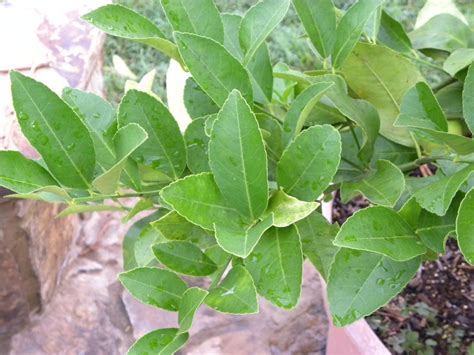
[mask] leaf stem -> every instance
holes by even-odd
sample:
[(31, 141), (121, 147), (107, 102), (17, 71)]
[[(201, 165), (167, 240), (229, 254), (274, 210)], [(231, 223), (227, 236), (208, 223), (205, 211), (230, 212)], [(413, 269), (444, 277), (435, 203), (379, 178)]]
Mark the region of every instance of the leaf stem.
[(354, 128), (349, 119), (346, 116), (346, 122), (347, 120), (348, 124), (349, 127), (354, 140), (357, 146), (359, 151), (361, 150), (361, 146), (357, 136), (355, 132)]
[(103, 195), (97, 195), (86, 197), (82, 197), (73, 199), (73, 201), (79, 203), (86, 202), (90, 202), (97, 201), (105, 199), (118, 199), (122, 198), (139, 197), (157, 194), (162, 190), (153, 190), (151, 191), (147, 191), (132, 193), (117, 194)]
[(451, 84), (456, 82), (457, 80), (454, 78), (451, 77), (446, 80), (443, 81), (436, 85), (432, 88), (433, 92), (435, 92), (435, 93), (439, 91), (445, 87)]

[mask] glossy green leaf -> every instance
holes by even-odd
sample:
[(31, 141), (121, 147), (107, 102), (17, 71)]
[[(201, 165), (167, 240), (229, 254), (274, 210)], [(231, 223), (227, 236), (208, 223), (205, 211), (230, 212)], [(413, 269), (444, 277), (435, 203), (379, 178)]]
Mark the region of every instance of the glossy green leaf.
[(209, 144), (209, 153), (210, 165), (217, 185), (227, 201), (251, 221), (259, 217), (266, 208), (268, 199), (267, 164), (267, 159), (263, 139), (255, 116), (246, 102), (238, 91), (233, 91), (219, 113), (218, 118), (214, 123)]
[(470, 66), (473, 61), (474, 63), (474, 48), (460, 48), (455, 50), (454, 50), (446, 60), (443, 65), (443, 69), (453, 77), (460, 71)]
[(248, 72), (237, 59), (233, 56), (220, 44), (212, 39), (193, 34), (177, 32), (175, 32), (176, 40), (181, 54), (186, 65), (189, 69), (194, 79), (199, 85), (203, 91), (207, 93), (218, 106), (222, 106), (227, 99), (230, 93), (235, 89), (240, 91), (248, 104), (253, 104), (252, 86)]
[(225, 222), (223, 223), (216, 220), (215, 229), (215, 235), (217, 242), (222, 249), (229, 253), (245, 259), (252, 251), (257, 244), (264, 232), (272, 226), (274, 222), (273, 214), (270, 214), (261, 221), (250, 227), (244, 227), (238, 228), (226, 226)]
[(414, 192), (415, 197), (420, 206), (430, 212), (440, 216), (445, 215), (454, 197), (463, 184), (474, 171), (474, 165), (470, 165), (452, 175), (443, 177), (440, 179)]
[(159, 329), (146, 334), (135, 342), (129, 350), (127, 355), (142, 355), (146, 354), (165, 355), (173, 354), (179, 350), (187, 341), (189, 337), (189, 333), (178, 333), (178, 329), (172, 328), (162, 328), (164, 329)]
[(153, 245), (159, 242), (163, 242), (164, 238), (160, 232), (152, 227), (151, 225), (147, 225), (146, 227), (142, 229), (138, 237), (135, 242), (134, 246), (134, 250), (135, 258), (137, 266), (149, 266), (155, 259), (155, 257), (152, 248)]
[(113, 194), (117, 189), (119, 180), (126, 163), (126, 161), (129, 157), (139, 146), (145, 142), (148, 137), (146, 131), (137, 124), (131, 123), (119, 129), (113, 138), (115, 150), (117, 155), (117, 162), (108, 170), (93, 181), (93, 186), (100, 192), (104, 194)]
[(12, 71), (10, 74), (13, 102), (20, 126), (23, 133), (32, 145), (41, 155), (48, 169), (58, 182), (65, 186), (76, 188), (89, 188), (94, 172), (95, 166), (95, 153), (92, 140), (88, 130), (74, 111), (51, 90), (43, 84), (18, 72)]
[(240, 60), (244, 59), (243, 58), (243, 53), (240, 45), (239, 38), (239, 32), (242, 16), (236, 14), (226, 13), (222, 13), (221, 16), (224, 27), (224, 47), (235, 57)]
[(394, 296), (398, 294), (417, 272), (420, 265), (420, 257), (403, 262), (398, 262), (380, 254), (342, 248), (335, 256), (330, 272), (327, 291), (331, 314), (335, 325), (341, 327), (352, 323), (373, 312), (390, 301)]
[(432, 142), (446, 147), (447, 149), (452, 150), (460, 155), (468, 155), (474, 153), (474, 140), (466, 137), (457, 135), (444, 132), (437, 131), (429, 129), (419, 129), (416, 134), (423, 138)]
[(239, 314), (249, 314), (258, 313), (258, 305), (257, 294), (254, 283), (250, 274), (244, 267), (239, 265), (233, 267), (222, 282), (215, 288), (211, 290), (205, 299), (205, 303), (211, 308), (222, 313)]
[(458, 242), (459, 247), (466, 260), (472, 265), (474, 265), (474, 225), (473, 221), (474, 211), (474, 190), (471, 190), (465, 197), (461, 203), (458, 214), (456, 222), (456, 230)]
[(166, 239), (174, 241), (188, 241), (204, 248), (216, 243), (215, 242), (212, 237), (204, 230), (198, 226), (191, 223), (175, 211), (171, 211), (158, 220), (151, 223), (152, 226), (161, 232), (161, 233)]
[(213, 114), (218, 112), (219, 108), (214, 102), (199, 86), (193, 78), (188, 78), (185, 85), (184, 92), (184, 104), (189, 115), (193, 119), (195, 119)]
[(25, 199), (32, 200), (43, 201), (51, 203), (68, 203), (71, 199), (71, 198), (66, 190), (56, 185), (46, 186), (34, 190), (28, 193), (19, 193), (3, 196), (6, 198)]
[(420, 27), (408, 34), (415, 49), (434, 49), (452, 52), (456, 49), (469, 47), (472, 42), (472, 33), (470, 27), (458, 18), (450, 14), (444, 13), (433, 17)]
[(445, 132), (447, 132), (448, 127), (446, 118), (430, 87), (424, 82), (419, 82), (405, 93), (402, 99), (400, 109), (400, 113), (394, 126), (402, 127), (425, 128)]
[(208, 173), (188, 176), (173, 183), (161, 190), (160, 195), (164, 201), (175, 209), (177, 213), (184, 217), (191, 222), (207, 230), (213, 230), (215, 221), (222, 221), (236, 225), (242, 224), (242, 219), (238, 212), (227, 203), (224, 199), (216, 184), (212, 175)]
[(157, 268), (147, 267), (139, 267), (123, 273), (119, 274), (119, 280), (128, 291), (136, 298), (143, 303), (159, 308), (171, 311), (177, 311), (183, 294), (187, 288), (186, 283), (180, 279), (177, 275), (170, 271)]
[(293, 0), (293, 4), (302, 23), (312, 43), (322, 57), (326, 58), (331, 54), (336, 37), (336, 12), (332, 0)]
[(397, 261), (403, 261), (411, 259), (426, 252), (425, 248), (409, 224), (399, 215), (394, 210), (384, 207), (372, 207), (358, 211), (343, 224), (335, 239), (334, 244), (341, 247), (362, 250), (378, 253), (389, 257)]
[(268, 175), (270, 181), (275, 181), (276, 177), (276, 167), (284, 148), (282, 142), (282, 127), (280, 123), (275, 119), (264, 114), (257, 114), (256, 116), (259, 123), (260, 128), (265, 130), (270, 133), (270, 136), (264, 137), (265, 142), (265, 146), (267, 154), (268, 164)]
[(258, 49), (273, 30), (281, 21), (288, 11), (290, 4), (290, 0), (262, 0), (257, 3), (246, 12), (241, 22), (239, 36), (240, 44), (245, 54), (243, 59), (243, 63), (247, 64), (254, 56)]
[(441, 89), (436, 93), (436, 97), (445, 114), (448, 119), (461, 119), (463, 116), (462, 99), (463, 83), (456, 82)]
[(208, 291), (197, 287), (191, 287), (184, 293), (179, 307), (178, 318), (178, 322), (180, 326), (179, 333), (184, 333), (188, 331), (191, 327), (193, 322), (194, 316), (199, 307), (204, 301), (204, 300), (208, 294)]
[(209, 258), (197, 247), (193, 244), (185, 241), (170, 241), (153, 245), (153, 251), (156, 258), (164, 265), (174, 271), (185, 275), (196, 276), (206, 276), (212, 274), (217, 268), (213, 261)]
[(263, 104), (267, 104), (272, 101), (273, 87), (273, 70), (269, 51), (265, 42), (257, 50), (257, 52), (247, 65), (247, 68), (249, 72), (252, 83), (254, 100), (259, 103)]
[(301, 201), (291, 196), (280, 190), (278, 190), (271, 196), (267, 210), (265, 211), (265, 215), (273, 214), (274, 218), (273, 225), (277, 227), (286, 227), (304, 218), (313, 212), (313, 211), (320, 206), (318, 202), (311, 202)]
[(379, 160), (377, 163), (377, 169), (375, 172), (359, 181), (354, 181), (344, 182), (341, 188), (341, 198), (344, 203), (348, 202), (352, 199), (360, 194), (364, 195), (372, 203), (384, 206), (393, 207), (401, 196), (405, 188), (405, 182), (404, 175), (397, 166), (390, 162), (385, 160)]
[(69, 215), (81, 213), (99, 212), (108, 211), (123, 211), (125, 208), (118, 206), (100, 204), (88, 205), (80, 205), (71, 205), (63, 210), (58, 214), (57, 214), (56, 218), (61, 218), (65, 217)]
[(147, 198), (143, 198), (143, 199), (138, 200), (132, 208), (127, 214), (126, 216), (121, 219), (122, 223), (128, 223), (129, 221), (140, 213), (144, 211), (152, 209), (154, 207), (154, 203), (152, 199)]
[(198, 1), (192, 0), (161, 0), (161, 4), (165, 12), (167, 18), (175, 31), (193, 33), (211, 38), (223, 44), (224, 36), (223, 27), (219, 12), (213, 0), (202, 0)]
[(105, 170), (110, 169), (116, 161), (116, 158), (113, 141), (113, 137), (117, 130), (116, 123), (116, 118), (115, 111), (111, 104), (95, 94), (85, 92), (71, 88), (65, 88), (62, 93), (62, 98), (82, 120), (89, 129), (95, 147), (97, 164)]
[(132, 158), (137, 161), (160, 171), (176, 180), (183, 172), (186, 165), (186, 151), (185, 144), (177, 123), (165, 105), (153, 97), (143, 92), (135, 90), (129, 90), (123, 98), (119, 107), (119, 126), (122, 127), (131, 123), (137, 123), (148, 133), (148, 139), (143, 144), (132, 153)]
[(369, 39), (373, 42), (375, 42), (377, 38), (381, 23), (382, 9), (382, 5), (378, 7), (373, 11), (365, 24), (363, 32), (368, 39)]
[(294, 100), (284, 120), (283, 127), (283, 144), (286, 146), (299, 134), (303, 127), (308, 116), (320, 99), (329, 88), (335, 84), (332, 82), (319, 82), (308, 87)]
[(206, 122), (206, 118), (204, 117), (192, 121), (188, 126), (184, 134), (184, 137), (187, 149), (187, 165), (190, 171), (195, 174), (203, 172), (210, 172), (208, 152), (208, 148), (209, 138), (206, 134), (205, 128)]
[(127, 271), (134, 268), (138, 266), (137, 262), (135, 258), (135, 244), (141, 233), (143, 229), (144, 229), (148, 226), (150, 222), (158, 218), (164, 214), (166, 210), (160, 208), (158, 211), (150, 215), (139, 220), (132, 225), (128, 230), (123, 240), (122, 246), (123, 260), (124, 270)]
[(350, 88), (361, 98), (373, 104), (378, 111), (380, 118), (380, 133), (394, 142), (408, 146), (414, 146), (407, 128), (395, 128), (393, 124), (400, 112), (400, 106), (402, 98), (407, 90), (412, 87), (418, 82), (424, 80), (415, 65), (398, 53), (386, 47), (364, 43), (359, 43), (348, 58), (341, 70)]
[(17, 193), (29, 193), (46, 186), (58, 185), (56, 182), (47, 171), (35, 161), (25, 158), (21, 153), (14, 151), (0, 151), (0, 185), (8, 189)]
[(300, 238), (297, 230), (295, 226), (290, 226), (285, 228), (271, 228), (264, 234), (257, 245), (254, 250), (245, 261), (245, 266), (251, 274), (255, 282), (259, 294), (281, 308), (289, 309), (294, 308), (297, 304), (301, 293), (303, 256)]
[(425, 245), (430, 249), (437, 253), (444, 253), (446, 241), (449, 235), (453, 235), (455, 230), (455, 223), (459, 205), (459, 202), (452, 205), (444, 216), (440, 217), (425, 210), (421, 209), (417, 219), (417, 223), (415, 231)]
[(108, 4), (92, 11), (81, 17), (109, 35), (131, 40), (140, 43), (148, 45), (160, 51), (171, 58), (181, 62), (181, 59), (175, 44), (165, 38), (162, 32), (151, 21), (137, 13), (119, 4)]
[(332, 60), (334, 68), (340, 68), (356, 45), (364, 29), (366, 23), (371, 15), (385, 0), (359, 0), (347, 11), (341, 19), (337, 27), (336, 38), (332, 54)]
[(368, 101), (354, 99), (349, 96), (347, 86), (343, 78), (338, 75), (321, 75), (311, 80), (314, 82), (324, 82), (329, 81), (335, 84), (328, 89), (325, 94), (330, 101), (331, 105), (337, 108), (338, 113), (348, 117), (342, 119), (345, 121), (348, 119), (356, 124), (361, 128), (363, 135), (359, 149), (358, 155), (361, 160), (368, 162), (372, 157), (375, 143), (379, 134), (380, 124), (379, 116), (376, 109)]
[(380, 26), (377, 38), (378, 41), (388, 47), (399, 52), (410, 52), (412, 49), (412, 45), (410, 39), (406, 33), (402, 25), (388, 14), (384, 11), (382, 11)]
[(317, 198), (327, 187), (336, 173), (339, 164), (341, 151), (341, 144), (339, 132), (331, 126), (325, 125), (321, 126), (314, 126), (300, 133), (287, 148), (284, 152), (278, 164), (277, 171), (277, 181), (286, 193), (299, 199), (305, 201), (311, 201)]
[(324, 280), (327, 280), (330, 268), (335, 255), (338, 251), (339, 247), (333, 245), (333, 241), (339, 230), (338, 224), (331, 224), (319, 213), (315, 211), (307, 217), (297, 222), (296, 227), (301, 238), (303, 253), (307, 257), (320, 273)]
[(465, 80), (463, 92), (463, 107), (464, 117), (465, 121), (471, 132), (474, 132), (474, 65), (471, 64), (467, 75)]

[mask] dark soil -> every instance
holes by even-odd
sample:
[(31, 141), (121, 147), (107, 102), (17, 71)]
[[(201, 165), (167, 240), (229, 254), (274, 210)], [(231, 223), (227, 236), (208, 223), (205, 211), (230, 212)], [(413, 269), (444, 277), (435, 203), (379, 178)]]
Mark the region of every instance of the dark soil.
[[(474, 341), (474, 268), (465, 262), (454, 239), (450, 239), (447, 244), (447, 252), (437, 260), (424, 262), (417, 275), (402, 292), (387, 305), (380, 309), (367, 319), (369, 323), (388, 348), (394, 353), (413, 354), (469, 354), (469, 349)], [(334, 203), (334, 218), (336, 222), (342, 223), (357, 210), (368, 206), (368, 202), (361, 198), (343, 206), (337, 194)]]

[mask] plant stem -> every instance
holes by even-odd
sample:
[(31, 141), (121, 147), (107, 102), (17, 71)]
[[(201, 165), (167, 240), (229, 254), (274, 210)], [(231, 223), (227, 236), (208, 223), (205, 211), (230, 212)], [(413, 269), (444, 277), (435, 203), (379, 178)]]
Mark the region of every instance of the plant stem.
[(118, 194), (102, 195), (98, 195), (73, 199), (74, 202), (90, 202), (97, 201), (105, 199), (118, 199), (122, 198), (139, 197), (157, 194), (161, 191), (159, 190), (151, 190), (153, 191), (148, 191), (133, 193)]
[(357, 136), (355, 132), (354, 127), (353, 128), (352, 124), (348, 118), (346, 116), (346, 122), (347, 120), (348, 124), (349, 127), (354, 140), (357, 146), (359, 151), (361, 150), (361, 146)]
[(265, 109), (265, 108), (260, 105), (256, 103), (254, 104), (262, 113), (266, 114), (280, 122), (282, 122), (282, 120), (278, 117), (273, 114)]
[(366, 169), (365, 169), (357, 164), (343, 157), (341, 157), (341, 160), (354, 167), (362, 172), (366, 172)]

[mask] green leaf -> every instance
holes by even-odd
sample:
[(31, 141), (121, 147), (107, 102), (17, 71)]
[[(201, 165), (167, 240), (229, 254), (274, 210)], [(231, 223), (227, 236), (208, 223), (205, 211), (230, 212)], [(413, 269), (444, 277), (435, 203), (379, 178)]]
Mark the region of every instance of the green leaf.
[(209, 138), (206, 134), (205, 128), (206, 118), (204, 117), (192, 121), (188, 126), (184, 134), (184, 137), (187, 149), (187, 165), (190, 171), (195, 174), (203, 172), (210, 172), (208, 152), (208, 148)]
[(293, 0), (293, 4), (300, 19), (312, 43), (320, 55), (324, 58), (328, 58), (332, 51), (336, 37), (336, 12), (332, 0)]
[[(273, 88), (273, 71), (268, 49), (266, 44), (264, 42), (257, 50), (254, 56), (246, 66), (249, 72), (253, 88), (254, 100), (259, 103), (266, 104), (272, 100)], [(231, 54), (239, 60), (242, 60), (244, 55), (240, 46), (239, 39), (239, 31), (242, 18), (240, 15), (232, 14), (222, 14), (222, 19), (224, 26), (224, 46)]]
[(184, 92), (184, 104), (189, 115), (192, 119), (196, 119), (202, 117), (217, 113), (219, 110), (219, 108), (214, 102), (200, 87), (193, 78), (188, 78), (185, 85)]
[(359, 43), (341, 68), (343, 74), (349, 86), (359, 98), (369, 101), (379, 112), (381, 126), (380, 134), (397, 143), (408, 146), (413, 146), (412, 138), (406, 128), (395, 128), (393, 124), (400, 112), (400, 106), (402, 98), (407, 90), (412, 87), (418, 82), (424, 80), (415, 65), (398, 53), (386, 47), (364, 43)]
[(70, 107), (45, 85), (18, 72), (12, 71), (10, 74), (13, 102), (20, 126), (23, 133), (31, 144), (41, 155), (48, 169), (58, 182), (65, 186), (75, 188), (89, 188), (94, 172), (95, 166), (95, 153), (92, 140), (86, 127)]
[(177, 123), (165, 105), (153, 97), (143, 92), (135, 90), (129, 90), (122, 100), (119, 107), (119, 126), (122, 127), (130, 123), (137, 123), (148, 133), (148, 139), (143, 144), (132, 153), (132, 158), (139, 163), (142, 163), (166, 174), (176, 180), (183, 172), (186, 165), (186, 151), (185, 144)]
[(372, 14), (385, 0), (360, 0), (352, 6), (344, 15), (337, 26), (336, 37), (332, 54), (332, 60), (334, 68), (339, 68), (348, 57), (358, 41), (364, 29), (364, 27), (369, 18)]
[(233, 56), (219, 43), (209, 38), (187, 33), (175, 32), (176, 40), (181, 54), (186, 65), (189, 69), (194, 79), (199, 85), (203, 91), (207, 93), (218, 106), (222, 106), (227, 99), (231, 91), (235, 89), (239, 90), (249, 104), (253, 104), (252, 91), (252, 85), (247, 71), (237, 59)]
[(372, 313), (397, 295), (416, 273), (420, 265), (420, 257), (403, 262), (398, 262), (379, 254), (342, 248), (336, 255), (330, 271), (327, 290), (331, 314), (335, 325), (341, 327), (352, 323)]
[(341, 198), (344, 204), (348, 202), (360, 194), (364, 195), (372, 203), (384, 206), (393, 207), (401, 196), (405, 188), (405, 182), (404, 175), (397, 166), (390, 162), (385, 160), (379, 160), (377, 163), (377, 170), (368, 176), (358, 181), (350, 181), (342, 183), (341, 192)]
[(474, 132), (474, 65), (471, 64), (469, 68), (468, 73), (465, 80), (463, 92), (462, 96), (463, 100), (463, 107), (464, 117), (465, 121), (471, 132)]
[(220, 16), (219, 12), (213, 0), (202, 0), (198, 1), (192, 0), (161, 0), (161, 4), (165, 12), (167, 18), (175, 31), (193, 33), (214, 39), (218, 42), (223, 43), (224, 37), (223, 25)]
[(257, 244), (264, 232), (272, 226), (274, 222), (274, 218), (272, 214), (270, 214), (261, 221), (250, 227), (244, 227), (238, 228), (226, 226), (225, 222), (216, 221), (215, 228), (215, 235), (217, 242), (221, 248), (227, 252), (242, 258), (246, 258), (252, 251)]
[(436, 97), (445, 114), (448, 119), (459, 119), (463, 118), (462, 97), (463, 83), (456, 82), (441, 89), (436, 93)]
[(109, 4), (96, 9), (81, 17), (82, 18), (106, 33), (110, 35), (134, 41), (140, 43), (148, 45), (160, 51), (166, 55), (182, 63), (181, 58), (175, 44), (165, 38), (162, 32), (151, 21), (137, 13), (119, 4)]
[(247, 68), (249, 72), (252, 83), (254, 100), (262, 104), (267, 104), (272, 101), (273, 89), (273, 70), (269, 51), (265, 42), (257, 50), (257, 52), (247, 65)]
[(164, 355), (173, 354), (179, 350), (187, 341), (189, 337), (189, 333), (178, 333), (178, 329), (174, 328), (165, 328), (163, 329), (159, 329), (148, 333), (136, 341), (128, 351), (127, 355), (140, 355), (149, 354)]
[(184, 293), (179, 307), (178, 317), (178, 321), (180, 326), (179, 333), (184, 333), (188, 331), (191, 327), (193, 322), (194, 316), (199, 307), (204, 301), (209, 292), (205, 290), (198, 287), (191, 287)]
[(333, 243), (338, 246), (343, 247), (373, 252), (381, 254), (398, 261), (403, 261), (411, 259), (426, 252), (425, 248), (409, 224), (396, 212), (390, 208), (382, 207), (372, 207), (358, 211), (343, 224)]
[(334, 239), (339, 230), (338, 224), (331, 224), (319, 213), (315, 211), (307, 217), (297, 222), (296, 227), (301, 238), (303, 253), (307, 257), (320, 273), (324, 280), (327, 280), (329, 274), (329, 270), (335, 255), (340, 248), (333, 245)]
[(437, 253), (444, 253), (446, 241), (449, 235), (454, 235), (455, 229), (456, 218), (458, 211), (460, 201), (457, 198), (450, 207), (445, 215), (441, 217), (422, 209), (420, 211), (418, 217), (415, 231), (425, 245), (430, 249)]
[(284, 120), (283, 127), (283, 144), (286, 146), (293, 140), (295, 136), (299, 134), (305, 124), (307, 118), (320, 99), (329, 88), (334, 85), (334, 82), (319, 82), (308, 87), (294, 100)]
[(450, 14), (445, 13), (434, 16), (430, 20), (420, 27), (408, 34), (415, 49), (434, 49), (452, 52), (456, 49), (469, 47), (472, 35), (471, 28), (458, 18)]
[(249, 63), (254, 56), (258, 49), (273, 30), (281, 21), (288, 11), (290, 4), (290, 0), (262, 0), (257, 3), (246, 12), (241, 22), (239, 36), (241, 48), (245, 54), (243, 61), (244, 64)]
[(119, 180), (126, 163), (126, 161), (129, 157), (139, 146), (145, 142), (148, 136), (145, 130), (137, 124), (131, 123), (119, 129), (115, 135), (113, 140), (118, 160), (112, 167), (93, 181), (93, 186), (100, 192), (104, 194), (113, 194), (117, 189)]
[(171, 211), (158, 220), (151, 223), (152, 226), (161, 232), (161, 233), (166, 239), (176, 241), (188, 241), (203, 248), (207, 247), (215, 243), (212, 237), (204, 230), (198, 226), (191, 223), (174, 211)]
[(388, 14), (382, 10), (382, 14), (381, 18), (380, 27), (377, 38), (378, 41), (388, 47), (399, 52), (407, 53), (412, 50), (412, 45), (410, 39), (406, 33), (402, 25)]
[(58, 214), (57, 213), (56, 218), (61, 218), (65, 217), (69, 215), (81, 213), (99, 212), (106, 211), (123, 211), (124, 209), (123, 207), (110, 205), (104, 205), (98, 204), (100, 205), (71, 205), (63, 210)]
[(264, 129), (268, 132), (270, 132), (270, 136), (264, 138), (268, 161), (269, 169), (269, 180), (275, 181), (276, 177), (276, 167), (284, 148), (282, 142), (282, 128), (280, 123), (275, 119), (268, 116), (264, 114), (257, 114), (256, 116), (261, 129)]
[(143, 303), (159, 308), (171, 311), (177, 311), (183, 294), (187, 288), (187, 284), (174, 273), (170, 271), (157, 268), (147, 267), (139, 267), (123, 273), (119, 274), (119, 280), (128, 291), (136, 298)]
[(456, 221), (456, 231), (458, 240), (458, 244), (460, 249), (466, 260), (469, 264), (474, 265), (474, 225), (472, 219), (474, 215), (474, 190), (471, 190), (465, 197), (461, 203)]
[(160, 208), (158, 211), (148, 216), (141, 219), (136, 222), (130, 227), (125, 235), (122, 246), (123, 260), (124, 270), (127, 271), (134, 268), (138, 266), (137, 262), (135, 258), (135, 244), (141, 233), (149, 224), (152, 221), (164, 214), (166, 210)]
[(43, 201), (51, 203), (68, 203), (71, 199), (71, 198), (66, 190), (56, 185), (46, 186), (36, 189), (29, 193), (20, 193), (3, 196), (6, 198), (27, 199), (32, 200)]
[(214, 123), (209, 144), (209, 151), (210, 165), (216, 182), (220, 190), (227, 201), (251, 221), (259, 217), (266, 208), (268, 199), (267, 165), (267, 161), (263, 139), (255, 116), (246, 102), (238, 91), (233, 91), (219, 113), (218, 118)]
[(380, 30), (381, 23), (382, 9), (382, 5), (381, 5), (374, 10), (371, 14), (364, 26), (364, 28), (363, 32), (365, 36), (373, 42), (375, 42), (377, 38), (379, 30)]
[(445, 133), (447, 132), (441, 132), (429, 129), (417, 129), (417, 135), (423, 138), (436, 144), (444, 145), (447, 148), (454, 151), (460, 155), (468, 155), (474, 153), (474, 140), (466, 137), (455, 134)]
[(222, 313), (237, 314), (251, 314), (258, 313), (258, 303), (256, 290), (251, 276), (247, 270), (241, 266), (234, 266), (230, 271), (225, 278), (219, 285), (219, 286), (211, 290), (205, 300), (206, 305), (213, 309)]
[(297, 304), (301, 293), (303, 256), (300, 238), (297, 230), (295, 226), (290, 226), (285, 228), (271, 228), (264, 234), (251, 254), (245, 261), (245, 266), (253, 277), (258, 293), (279, 307), (287, 309), (294, 308)]
[(331, 126), (327, 125), (310, 127), (299, 134), (285, 150), (278, 164), (277, 171), (277, 182), (283, 188), (286, 193), (304, 201), (311, 201), (317, 198), (326, 188), (332, 180), (337, 170), (339, 164), (341, 152), (341, 142), (339, 132)]
[(36, 162), (25, 158), (21, 153), (14, 151), (0, 151), (0, 185), (8, 189), (17, 193), (30, 193), (43, 187), (57, 185), (56, 181), (51, 176), (48, 171)]
[(467, 167), (452, 175), (443, 177), (429, 185), (422, 188), (414, 192), (415, 197), (420, 206), (426, 210), (439, 216), (445, 215), (454, 197), (463, 184), (474, 171), (474, 165), (469, 165)]
[(149, 266), (155, 259), (155, 257), (152, 248), (153, 245), (159, 242), (163, 242), (164, 239), (161, 233), (157, 230), (153, 228), (148, 224), (145, 228), (142, 229), (138, 237), (135, 242), (134, 246), (134, 250), (135, 258), (137, 266)]
[[(347, 86), (343, 78), (338, 75), (321, 75), (311, 80), (314, 82), (322, 82), (329, 81), (335, 84), (329, 88), (325, 94), (335, 108), (350, 120), (357, 124), (362, 129), (363, 139), (361, 143), (361, 147), (357, 147), (359, 151), (358, 155), (361, 160), (368, 162), (372, 157), (375, 144), (379, 134), (380, 124), (379, 116), (376, 109), (367, 101), (353, 99), (348, 94)], [(323, 114), (327, 117), (327, 113)]]
[(455, 50), (454, 50), (446, 60), (443, 65), (443, 69), (453, 77), (460, 71), (471, 65), (472, 62), (474, 62), (474, 48), (460, 48)]
[(127, 223), (133, 218), (140, 213), (144, 211), (152, 209), (154, 205), (153, 199), (149, 198), (144, 198), (139, 200), (138, 200), (131, 210), (130, 210), (126, 216), (122, 218), (122, 223)]
[(233, 56), (239, 60), (242, 60), (244, 55), (241, 48), (239, 40), (239, 32), (242, 16), (236, 14), (224, 13), (221, 16), (224, 28), (224, 46)]
[(273, 225), (277, 227), (286, 227), (306, 217), (314, 211), (319, 206), (319, 202), (311, 202), (301, 201), (293, 197), (286, 194), (282, 191), (278, 190), (271, 196), (267, 210), (265, 211), (265, 215), (273, 214), (274, 218)]
[(62, 98), (82, 120), (88, 128), (91, 135), (96, 153), (97, 164), (104, 170), (110, 169), (116, 161), (116, 157), (113, 142), (113, 135), (117, 132), (115, 111), (111, 104), (95, 94), (85, 92), (71, 88), (65, 88), (62, 93)]
[(188, 176), (173, 183), (161, 190), (160, 195), (165, 202), (174, 208), (176, 212), (194, 224), (208, 230), (213, 230), (215, 221), (226, 221), (226, 223), (231, 223), (235, 225), (241, 225), (243, 221), (238, 212), (227, 204), (217, 186), (212, 175), (208, 173)]
[(430, 87), (424, 82), (420, 82), (406, 92), (402, 99), (400, 110), (400, 114), (394, 126), (399, 126), (417, 128), (426, 128), (443, 132), (447, 132), (448, 128), (447, 121), (445, 116)]
[(191, 243), (184, 241), (170, 241), (153, 245), (153, 251), (156, 258), (164, 265), (174, 271), (185, 275), (196, 276), (206, 276), (212, 274), (217, 268), (213, 261), (202, 252), (198, 247)]

